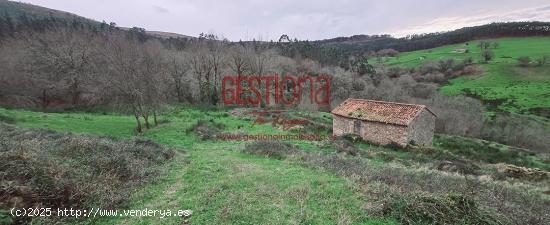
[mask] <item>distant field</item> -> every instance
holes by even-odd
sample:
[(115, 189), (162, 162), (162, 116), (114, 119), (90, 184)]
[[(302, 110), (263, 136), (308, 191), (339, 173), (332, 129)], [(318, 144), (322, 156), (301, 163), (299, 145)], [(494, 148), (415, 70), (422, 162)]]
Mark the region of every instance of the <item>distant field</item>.
[[(480, 49), (477, 45), (479, 41), (473, 41), (465, 43), (445, 46), (433, 49), (402, 53), (399, 57), (387, 59), (386, 64), (393, 66), (403, 66), (408, 67), (417, 66), (429, 60), (436, 60), (452, 58), (458, 60), (470, 57), (484, 69), (484, 74), (480, 75), (462, 77), (451, 80), (449, 84), (441, 88), (442, 92), (449, 95), (457, 95), (469, 93), (489, 102), (495, 102), (499, 104), (498, 108), (502, 110), (519, 113), (540, 115), (544, 108), (550, 108), (550, 64), (543, 66), (518, 67), (517, 59), (522, 56), (529, 56), (533, 60), (544, 55), (550, 56), (550, 37), (531, 37), (529, 38), (511, 38), (493, 39), (488, 41), (500, 43), (498, 48), (489, 47), (495, 54), (495, 59), (486, 64), (480, 63)], [(468, 49), (469, 53), (460, 53), (457, 49)]]

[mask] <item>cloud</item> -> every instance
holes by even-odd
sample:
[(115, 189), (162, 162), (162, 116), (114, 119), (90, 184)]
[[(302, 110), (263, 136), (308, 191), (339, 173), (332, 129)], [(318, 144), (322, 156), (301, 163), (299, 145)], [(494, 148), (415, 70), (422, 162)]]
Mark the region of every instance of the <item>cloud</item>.
[[(164, 31), (196, 36), (202, 32), (213, 32), (234, 41), (255, 39), (276, 40), (284, 33), (293, 38), (313, 40), (360, 34), (390, 34), (402, 36), (408, 34), (451, 30), (466, 26), (471, 26), (500, 21), (535, 20), (550, 21), (548, 0), (430, 0), (338, 0), (236, 0), (226, 1), (204, 0), (155, 0), (154, 4), (149, 0), (31, 0), (24, 0), (33, 4), (70, 12), (101, 21), (112, 21), (124, 27), (142, 27), (148, 30)], [(124, 13), (119, 12), (124, 8)]]
[(398, 30), (394, 32), (389, 32), (394, 35), (400, 37), (410, 34), (427, 33), (439, 31), (448, 31), (464, 27), (481, 25), (493, 22), (506, 22), (529, 21), (550, 21), (550, 4), (545, 6), (515, 10), (504, 13), (492, 13), (478, 16), (462, 17), (442, 17), (427, 22), (421, 25), (413, 26), (403, 30)]
[(155, 5), (154, 5), (151, 7), (155, 10), (154, 11), (160, 14), (167, 14), (171, 12), (167, 9), (163, 7)]

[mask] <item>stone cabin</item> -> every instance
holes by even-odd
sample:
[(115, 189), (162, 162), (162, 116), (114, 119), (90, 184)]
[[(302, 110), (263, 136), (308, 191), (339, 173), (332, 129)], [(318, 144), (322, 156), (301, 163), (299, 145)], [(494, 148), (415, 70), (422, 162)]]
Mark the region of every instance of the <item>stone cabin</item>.
[(340, 136), (346, 134), (356, 134), (362, 137), (364, 140), (383, 145), (390, 144), (396, 144), (405, 148), (408, 144), (423, 145), (431, 145), (433, 140), (436, 115), (424, 105), (409, 104), (349, 98), (338, 106), (332, 110), (333, 118), (333, 135)]

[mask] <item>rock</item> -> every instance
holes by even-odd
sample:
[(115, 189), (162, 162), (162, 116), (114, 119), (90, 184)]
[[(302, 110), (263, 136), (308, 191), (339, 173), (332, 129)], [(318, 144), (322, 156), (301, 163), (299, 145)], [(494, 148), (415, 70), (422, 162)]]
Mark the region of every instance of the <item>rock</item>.
[(535, 181), (540, 181), (548, 179), (550, 177), (550, 173), (536, 168), (529, 168), (512, 165), (507, 165), (504, 169), (504, 173), (508, 176), (517, 178), (530, 180)]
[(460, 161), (442, 161), (436, 166), (437, 170), (456, 173), (473, 175), (477, 175), (480, 173), (478, 172), (480, 168), (476, 165), (472, 163)]
[(305, 130), (304, 126), (300, 125), (295, 125), (291, 127), (288, 130), (288, 131), (293, 132), (301, 132)]

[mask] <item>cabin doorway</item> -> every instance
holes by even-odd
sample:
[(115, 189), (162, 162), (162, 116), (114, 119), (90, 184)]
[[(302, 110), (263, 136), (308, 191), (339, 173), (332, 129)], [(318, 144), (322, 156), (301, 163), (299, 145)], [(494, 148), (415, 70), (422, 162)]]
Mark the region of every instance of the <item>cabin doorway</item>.
[(361, 126), (362, 124), (360, 120), (354, 120), (354, 134), (361, 135), (359, 136), (363, 135), (361, 133)]

